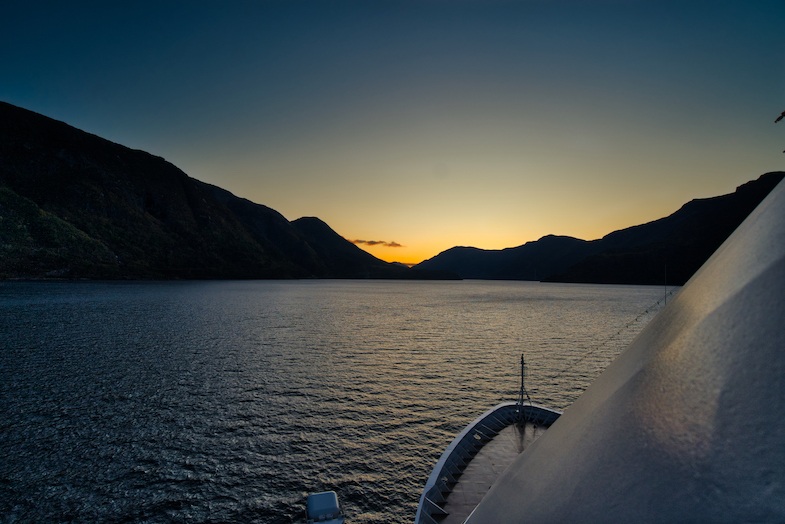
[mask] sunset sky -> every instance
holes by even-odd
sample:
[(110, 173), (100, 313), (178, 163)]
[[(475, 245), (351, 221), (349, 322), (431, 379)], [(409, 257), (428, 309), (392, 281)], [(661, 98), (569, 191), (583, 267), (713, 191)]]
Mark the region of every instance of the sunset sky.
[(346, 239), (377, 242), (360, 246), (385, 260), (415, 263), (456, 245), (494, 249), (516, 246), (551, 233), (594, 240), (614, 230), (666, 216), (688, 200), (731, 192), (739, 185), (768, 171), (785, 169), (785, 122), (773, 123), (785, 106), (785, 0), (694, 1), (600, 0), (470, 0), (51, 2), (6, 0), (0, 19), (0, 98), (119, 143), (162, 156), (194, 177), (275, 209), (290, 219), (317, 215)]

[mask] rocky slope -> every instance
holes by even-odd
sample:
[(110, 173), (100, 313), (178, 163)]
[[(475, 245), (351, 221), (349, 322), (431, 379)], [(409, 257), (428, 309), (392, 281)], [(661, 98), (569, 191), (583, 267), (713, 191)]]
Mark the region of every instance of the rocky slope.
[(294, 225), (274, 209), (242, 199), (220, 188), (195, 180), (162, 158), (119, 145), (35, 113), (0, 102), (0, 278), (132, 278), (155, 279), (184, 278), (426, 278), (434, 275), (378, 260), (331, 231), (325, 224), (320, 228), (307, 227), (309, 220)]

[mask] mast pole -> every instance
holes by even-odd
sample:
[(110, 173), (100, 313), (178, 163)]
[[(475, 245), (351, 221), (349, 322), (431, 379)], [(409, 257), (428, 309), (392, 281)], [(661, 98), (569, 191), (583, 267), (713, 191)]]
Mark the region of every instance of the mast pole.
[(523, 407), (524, 401), (528, 401), (529, 404), (531, 404), (531, 400), (528, 393), (525, 388), (525, 363), (524, 356), (525, 355), (521, 354), (521, 383), (519, 395), (518, 400), (518, 404)]

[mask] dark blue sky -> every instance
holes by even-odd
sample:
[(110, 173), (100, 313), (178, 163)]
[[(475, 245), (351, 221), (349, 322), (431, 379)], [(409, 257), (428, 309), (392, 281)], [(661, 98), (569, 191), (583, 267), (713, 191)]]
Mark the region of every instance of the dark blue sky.
[(0, 98), (126, 145), (163, 156), (195, 177), (276, 209), (291, 219), (316, 214), (346, 237), (394, 241), (407, 247), (373, 251), (380, 257), (415, 261), (457, 244), (491, 248), (514, 246), (551, 232), (595, 239), (607, 232), (668, 214), (690, 198), (724, 193), (766, 171), (784, 168), (785, 131), (772, 123), (785, 106), (785, 1), (652, 1), (472, 0), (228, 2), (12, 2), (5, 4), (0, 25)]

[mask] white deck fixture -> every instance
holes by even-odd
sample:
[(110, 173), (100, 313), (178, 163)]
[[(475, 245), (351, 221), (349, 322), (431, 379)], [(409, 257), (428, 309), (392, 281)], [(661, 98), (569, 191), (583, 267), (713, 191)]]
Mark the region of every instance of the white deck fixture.
[(316, 523), (323, 524), (344, 524), (344, 517), (340, 509), (336, 492), (332, 491), (327, 491), (308, 495), (306, 505), (307, 520), (308, 524)]

